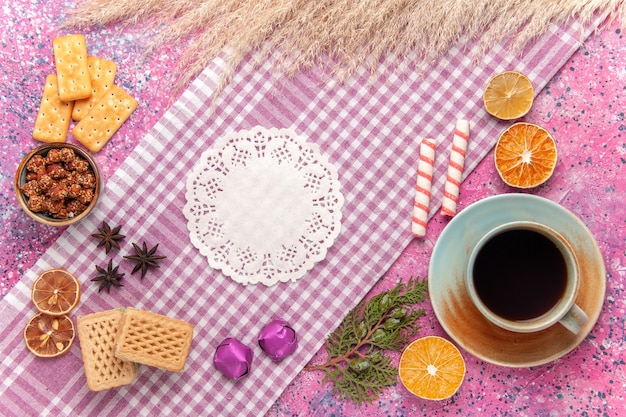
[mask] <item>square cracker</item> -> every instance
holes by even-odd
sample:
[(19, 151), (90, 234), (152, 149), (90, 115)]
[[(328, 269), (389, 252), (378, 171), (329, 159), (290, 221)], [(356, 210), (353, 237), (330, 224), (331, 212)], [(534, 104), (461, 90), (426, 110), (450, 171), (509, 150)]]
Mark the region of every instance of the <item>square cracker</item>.
[(191, 344), (193, 335), (193, 326), (187, 322), (148, 311), (139, 310), (129, 307), (124, 313), (119, 328), (115, 349), (115, 356), (121, 359), (156, 367), (169, 371), (178, 372), (184, 369)]
[(61, 36), (53, 39), (53, 49), (58, 80), (59, 94), (60, 99), (64, 101), (72, 101), (88, 97), (92, 94), (90, 77), (88, 67), (86, 41), (83, 35), (79, 34)]
[(32, 135), (33, 139), (43, 142), (65, 142), (71, 118), (73, 102), (65, 102), (60, 99), (58, 94), (57, 77), (55, 74), (49, 74), (46, 79), (39, 108)]
[(87, 57), (89, 73), (91, 84), (91, 94), (89, 97), (82, 99), (76, 101), (72, 112), (72, 119), (79, 121), (88, 114), (93, 106), (106, 92), (114, 83), (117, 68), (117, 64), (113, 61), (91, 56)]
[(119, 324), (123, 315), (123, 310), (111, 310), (90, 314), (77, 319), (77, 329), (88, 388), (93, 391), (98, 391), (129, 384), (134, 380), (137, 374), (137, 367), (134, 363), (125, 361), (115, 357), (114, 350)]
[(72, 131), (74, 137), (92, 152), (98, 152), (136, 109), (138, 104), (136, 100), (120, 87), (113, 85), (94, 105), (90, 112), (79, 122), (75, 126)]

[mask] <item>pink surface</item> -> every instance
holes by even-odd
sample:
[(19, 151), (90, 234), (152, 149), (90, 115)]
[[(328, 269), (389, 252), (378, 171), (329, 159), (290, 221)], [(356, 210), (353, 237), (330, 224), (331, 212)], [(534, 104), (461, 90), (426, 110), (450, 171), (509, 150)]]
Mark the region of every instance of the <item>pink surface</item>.
[[(580, 217), (598, 240), (607, 269), (607, 295), (600, 319), (589, 337), (574, 351), (554, 363), (531, 369), (509, 369), (486, 364), (463, 352), (468, 366), (465, 384), (450, 401), (431, 403), (413, 397), (400, 385), (391, 388), (374, 404), (358, 408), (333, 397), (330, 386), (320, 384), (321, 374), (303, 372), (292, 384), (270, 411), (269, 415), (410, 415), (425, 413), (430, 415), (616, 415), (626, 412), (625, 385), (626, 308), (623, 294), (626, 278), (626, 213), (624, 209), (626, 150), (624, 113), (626, 81), (626, 60), (622, 35), (614, 24), (589, 40), (581, 51), (577, 52), (538, 97), (532, 111), (525, 119), (542, 125), (552, 132), (558, 143), (560, 158), (555, 175), (547, 184), (532, 192), (560, 203)], [(31, 123), (37, 110), (41, 85), (51, 64), (52, 54), (48, 40), (61, 33), (56, 29), (63, 6), (58, 4), (15, 1), (11, 10), (3, 9), (5, 15), (1, 23), (6, 38), (0, 46), (3, 58), (0, 79), (2, 91), (2, 140), (0, 169), (2, 181), (0, 255), (3, 268), (0, 289), (3, 296), (62, 232), (33, 223), (17, 208), (12, 187), (13, 173), (21, 157), (35, 145), (30, 138)], [(89, 34), (90, 49), (96, 54), (101, 51), (119, 64), (117, 81), (138, 99), (141, 109), (96, 157), (105, 177), (109, 177), (162, 114), (169, 100), (169, 78), (176, 61), (165, 48), (160, 54), (138, 62), (148, 40), (137, 30), (129, 29), (113, 52), (106, 47), (113, 28)], [(430, 223), (426, 239), (413, 241), (371, 293), (377, 293), (410, 276), (426, 276), (431, 249), (448, 220), (438, 215)], [(489, 155), (463, 183), (458, 210), (486, 196), (513, 191), (501, 184)], [(424, 302), (427, 313), (422, 320), (422, 334), (445, 334), (435, 318), (429, 302)], [(312, 360), (320, 363), (324, 356), (322, 351)]]

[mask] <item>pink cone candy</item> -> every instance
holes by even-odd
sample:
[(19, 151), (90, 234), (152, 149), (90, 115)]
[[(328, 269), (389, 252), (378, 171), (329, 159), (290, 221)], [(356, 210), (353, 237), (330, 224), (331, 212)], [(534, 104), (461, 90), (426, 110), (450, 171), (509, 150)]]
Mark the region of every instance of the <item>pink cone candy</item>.
[(251, 349), (234, 338), (226, 338), (217, 348), (213, 358), (214, 366), (228, 378), (237, 379), (244, 377), (250, 372), (253, 357), (253, 353)]
[(298, 345), (295, 331), (283, 318), (277, 318), (262, 328), (258, 341), (259, 345), (265, 353), (267, 353), (274, 362), (279, 362), (291, 354), (296, 350)]

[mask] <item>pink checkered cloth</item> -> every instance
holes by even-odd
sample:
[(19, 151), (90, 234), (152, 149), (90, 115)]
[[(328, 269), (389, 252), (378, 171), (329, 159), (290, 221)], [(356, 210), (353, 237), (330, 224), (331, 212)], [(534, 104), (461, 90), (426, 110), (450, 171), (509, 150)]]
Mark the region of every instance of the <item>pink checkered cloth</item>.
[[(205, 70), (146, 136), (109, 181), (97, 210), (80, 224), (70, 227), (0, 303), (1, 354), (0, 415), (118, 415), (141, 416), (170, 415), (263, 415), (302, 368), (321, 347), (326, 336), (335, 329), (350, 308), (357, 304), (391, 265), (412, 238), (410, 226), (420, 138), (429, 137), (439, 141), (431, 204), (431, 216), (440, 206), (450, 145), (456, 120), (462, 117), (471, 121), (471, 136), (465, 168), (466, 176), (490, 150), (507, 123), (498, 122), (484, 112), (481, 95), (486, 81), (496, 72), (513, 68), (529, 76), (538, 92), (574, 52), (585, 34), (575, 26), (553, 27), (520, 57), (508, 56), (503, 48), (496, 48), (476, 64), (469, 49), (452, 49), (447, 57), (422, 74), (407, 69), (400, 71), (383, 65), (373, 82), (364, 70), (346, 85), (330, 85), (326, 77), (314, 72), (276, 81), (270, 63), (255, 71), (247, 64), (222, 94), (214, 114), (210, 114), (211, 97), (218, 78), (219, 63)], [(337, 168), (345, 200), (342, 232), (324, 260), (316, 265), (303, 279), (291, 284), (241, 286), (208, 266), (207, 260), (190, 242), (182, 209), (185, 203), (185, 180), (199, 155), (225, 133), (258, 126), (292, 129), (319, 146)], [(137, 381), (127, 386), (95, 394), (87, 389), (78, 342), (67, 355), (51, 360), (37, 358), (25, 348), (22, 330), (35, 311), (30, 299), (31, 284), (44, 269), (62, 266), (78, 276), (83, 286), (82, 298), (72, 317), (118, 307), (132, 306), (189, 321), (196, 329), (185, 372), (175, 374), (142, 365)], [(228, 380), (213, 368), (212, 359), (216, 347), (225, 337), (234, 337), (253, 348), (255, 356), (250, 375), (238, 381)], [(297, 353), (276, 364), (259, 349), (256, 339), (262, 326), (277, 317), (283, 317), (296, 329), (300, 343)], [(159, 254), (167, 256), (160, 269), (150, 271), (143, 281), (129, 272), (133, 266), (121, 258), (131, 252), (131, 242), (146, 242), (149, 246), (159, 243)], [(110, 257), (125, 272), (124, 287), (109, 294), (97, 292), (94, 264), (105, 265)], [(126, 238), (120, 252), (105, 253), (90, 236), (104, 219), (111, 225), (121, 224)]]

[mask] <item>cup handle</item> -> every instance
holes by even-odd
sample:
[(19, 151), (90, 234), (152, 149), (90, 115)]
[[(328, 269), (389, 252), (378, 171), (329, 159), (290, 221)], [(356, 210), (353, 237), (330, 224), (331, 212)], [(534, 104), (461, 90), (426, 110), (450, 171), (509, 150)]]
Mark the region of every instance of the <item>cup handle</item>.
[(583, 326), (587, 323), (589, 319), (585, 312), (580, 308), (575, 303), (568, 312), (559, 322), (562, 325), (568, 330), (574, 334), (578, 334)]

